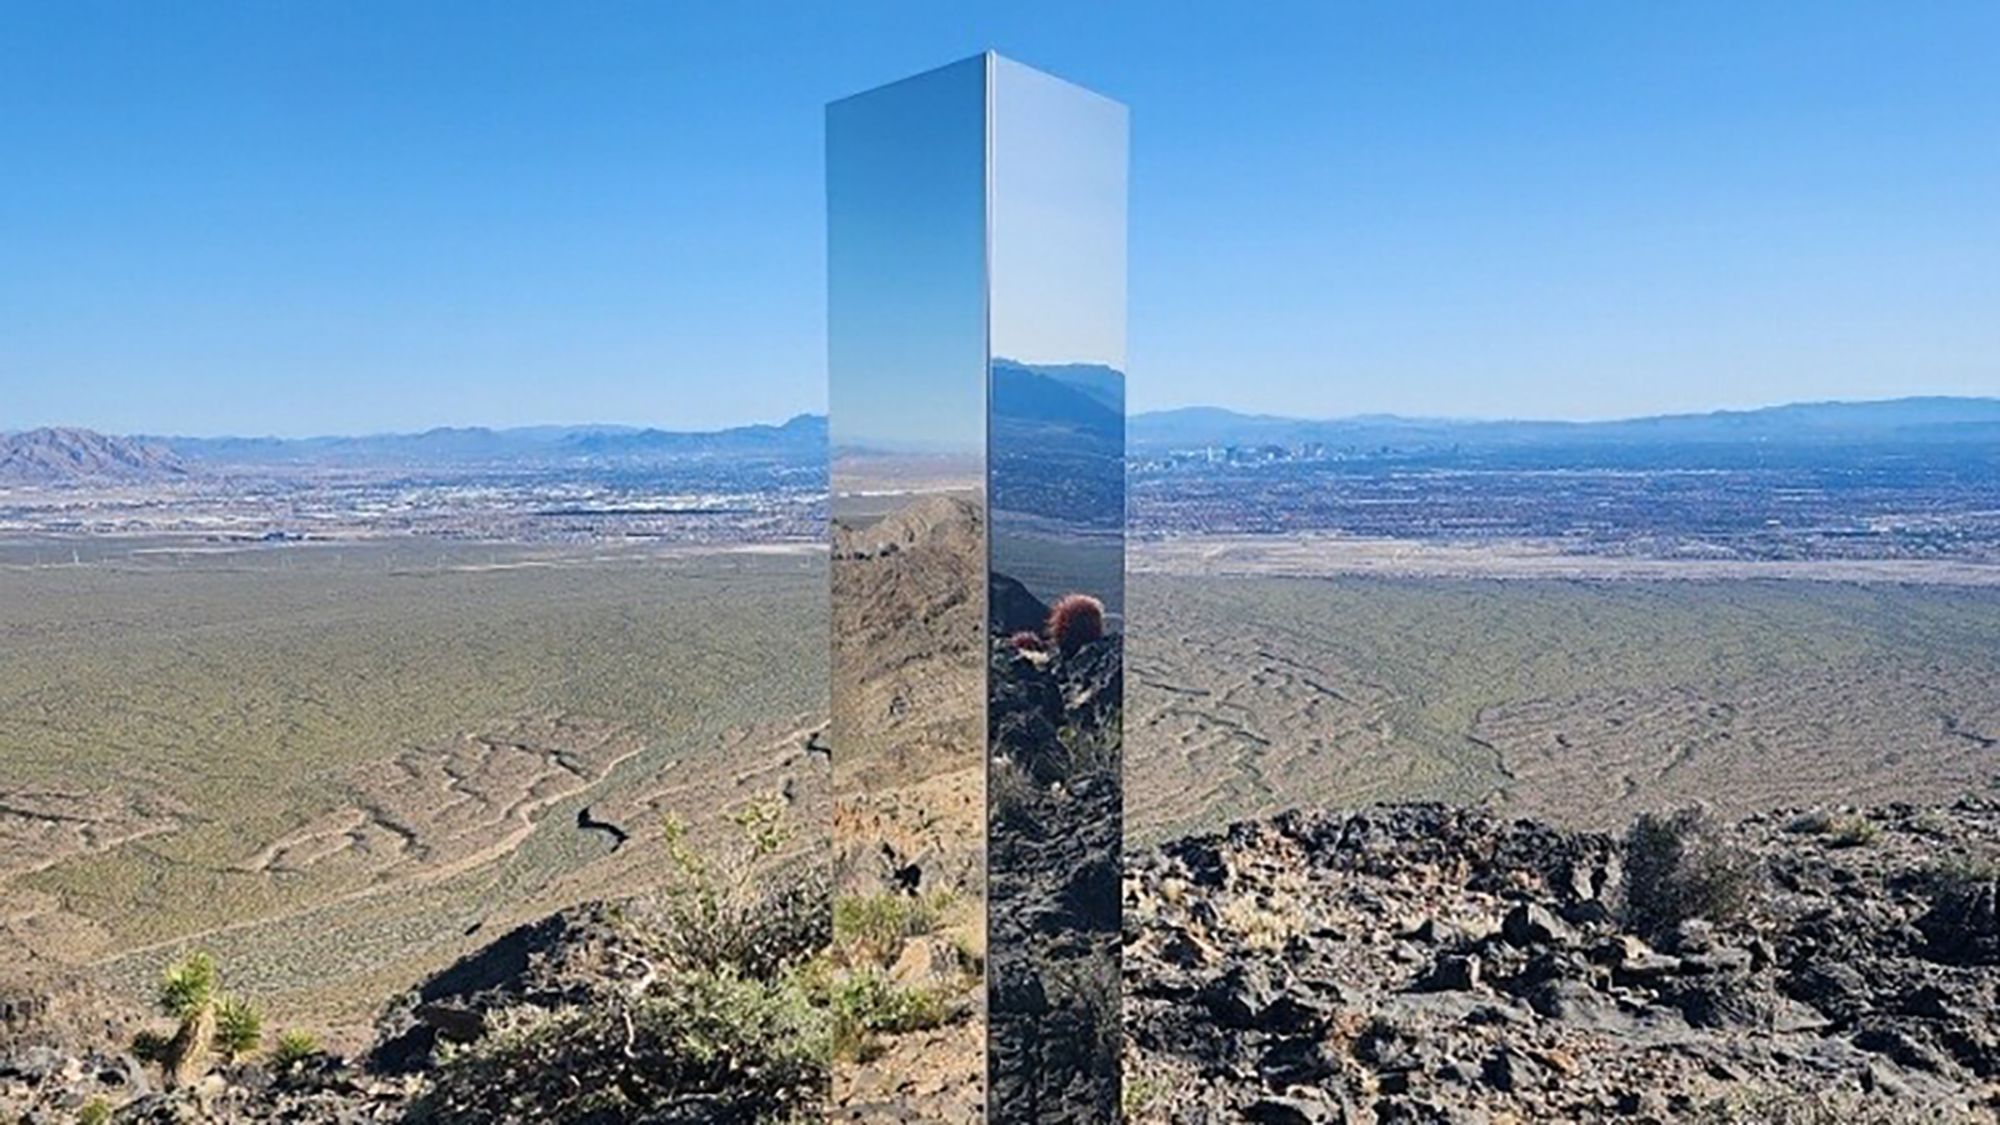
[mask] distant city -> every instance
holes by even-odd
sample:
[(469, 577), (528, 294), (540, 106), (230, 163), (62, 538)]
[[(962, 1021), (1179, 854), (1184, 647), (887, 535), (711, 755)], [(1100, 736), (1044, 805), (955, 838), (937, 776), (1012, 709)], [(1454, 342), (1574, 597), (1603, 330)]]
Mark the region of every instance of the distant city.
[[(1137, 414), (1127, 421), (1130, 529), (1143, 540), (1212, 535), (1327, 534), (1372, 539), (1465, 543), (1536, 543), (1574, 555), (1739, 561), (1856, 559), (2000, 563), (2000, 398), (1914, 398), (1864, 403), (1823, 403), (1595, 423), (1436, 420), (1378, 416), (1312, 421), (1198, 408)], [(301, 439), (111, 436), (80, 429), (44, 429), (0, 436), (0, 536), (160, 537), (216, 543), (277, 543), (396, 537), (502, 542), (784, 543), (820, 540), (826, 513), (827, 426), (824, 416), (801, 415), (783, 423), (695, 433), (617, 426), (433, 429), (422, 433)]]

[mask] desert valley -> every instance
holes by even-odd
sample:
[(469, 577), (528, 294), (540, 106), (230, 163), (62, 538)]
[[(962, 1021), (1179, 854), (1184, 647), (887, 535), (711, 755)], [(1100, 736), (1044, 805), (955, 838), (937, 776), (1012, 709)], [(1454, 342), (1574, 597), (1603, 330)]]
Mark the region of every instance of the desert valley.
[[(1693, 1120), (1733, 1082), (1782, 1098), (1851, 1088), (1857, 1121), (1884, 1097), (1981, 1120), (2000, 1082), (1993, 877), (2000, 841), (2000, 403), (1959, 399), (1570, 427), (1141, 416), (1132, 420), (1130, 575), (1125, 596), (1126, 1109), (1135, 1121), (1543, 1120), (1561, 1089), (1575, 1118)], [(628, 940), (596, 911), (673, 891), (684, 850), (729, 850), (749, 820), (782, 819), (758, 858), (779, 865), (815, 855), (828, 818), (825, 423), (808, 418), (700, 436), (603, 427), (291, 441), (146, 438), (51, 430), (0, 437), (0, 1052), (0, 1120), (70, 1121), (98, 1098), (122, 1120), (175, 1120), (128, 1046), (150, 1028), (162, 972), (199, 951), (276, 1034), (299, 1031), (348, 1093), (296, 1090), (296, 1120), (392, 1120), (427, 1095), (429, 1050), (391, 1060), (383, 1045), (511, 1026), (484, 1012), (551, 1002), (520, 981), (538, 972), (603, 983)], [(1707, 936), (1635, 930), (1606, 913), (1634, 820), (1699, 805), (1704, 836), (1752, 854), (1773, 897)], [(1591, 1063), (1571, 1082), (1559, 1061), (1604, 1054), (1603, 1036), (1646, 1044), (1664, 1101), (1627, 1100), (1638, 1062)], [(950, 1008), (866, 1026), (868, 1051), (912, 1051), (952, 1030)], [(1817, 910), (1873, 934), (1860, 981), (1813, 985), (1840, 947)], [(1759, 1028), (1790, 1046), (1723, 1057), (1710, 1036)], [(1224, 980), (1231, 959), (1295, 964), (1287, 979)], [(1892, 983), (1935, 991), (1934, 1015), (1890, 1010)], [(941, 923), (896, 917), (885, 965)], [(260, 1096), (230, 1087), (214, 1111), (256, 1121)], [(1453, 1046), (1412, 1047), (1444, 1025), (1486, 1028)]]

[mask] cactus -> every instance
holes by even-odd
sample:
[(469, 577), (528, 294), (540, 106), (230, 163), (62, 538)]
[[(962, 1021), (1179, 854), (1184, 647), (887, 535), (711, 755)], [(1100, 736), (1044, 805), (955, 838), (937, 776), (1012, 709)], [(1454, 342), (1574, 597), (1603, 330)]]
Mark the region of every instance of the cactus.
[(1099, 599), (1081, 593), (1065, 595), (1052, 606), (1045, 630), (1049, 641), (1065, 656), (1072, 655), (1084, 645), (1104, 637), (1104, 605)]
[(1009, 639), (1009, 643), (1016, 651), (1027, 652), (1039, 652), (1046, 651), (1046, 646), (1041, 636), (1035, 632), (1025, 630), (1014, 633)]

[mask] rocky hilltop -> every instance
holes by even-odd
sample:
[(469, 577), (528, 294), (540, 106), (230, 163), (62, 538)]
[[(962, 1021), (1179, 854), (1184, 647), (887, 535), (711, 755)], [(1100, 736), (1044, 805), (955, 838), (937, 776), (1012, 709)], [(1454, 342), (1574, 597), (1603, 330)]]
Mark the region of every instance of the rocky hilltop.
[(1775, 814), (1723, 825), (1696, 814), (1645, 819), (1628, 837), (1568, 832), (1475, 809), (1412, 805), (1345, 813), (1295, 813), (1173, 843), (1130, 859), (1126, 877), (1126, 1110), (1134, 1121), (1261, 1123), (1639, 1121), (1818, 1122), (1993, 1121), (2000, 1112), (2000, 936), (1995, 911), (2000, 802), (1970, 799), (1948, 807)]
[[(1969, 798), (1945, 806), (1778, 812), (1727, 823), (1695, 813), (1646, 818), (1629, 834), (1571, 832), (1478, 809), (1424, 805), (1286, 814), (1129, 855), (1124, 873), (1124, 1118), (1136, 1122), (1221, 1123), (1841, 1122), (1993, 1122), (2000, 1100), (2000, 799)], [(68, 1125), (100, 1098), (115, 1122), (391, 1121), (752, 1122), (814, 1112), (800, 1091), (824, 1079), (823, 1022), (789, 983), (790, 964), (826, 942), (824, 888), (746, 904), (703, 933), (746, 935), (701, 953), (727, 972), (682, 972), (689, 917), (654, 902), (583, 907), (509, 933), (387, 1007), (375, 1051), (352, 1061), (317, 1055), (282, 1070), (268, 1061), (222, 1067), (194, 1089), (161, 1093), (159, 1076), (71, 1010), (0, 994), (0, 1121)], [(706, 1043), (693, 1066), (687, 1043)]]

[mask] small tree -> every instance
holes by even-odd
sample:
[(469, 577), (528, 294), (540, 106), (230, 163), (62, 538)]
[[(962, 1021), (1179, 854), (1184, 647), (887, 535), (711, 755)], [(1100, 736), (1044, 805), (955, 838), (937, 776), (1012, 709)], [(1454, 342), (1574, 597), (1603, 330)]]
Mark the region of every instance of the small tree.
[(168, 1087), (189, 1086), (205, 1076), (216, 1054), (228, 1065), (259, 1049), (262, 1035), (262, 1015), (251, 1003), (222, 994), (219, 974), (213, 959), (204, 952), (194, 952), (166, 972), (157, 1000), (159, 1011), (177, 1023), (174, 1033), (166, 1038), (144, 1032), (134, 1043), (135, 1052), (160, 1064)]

